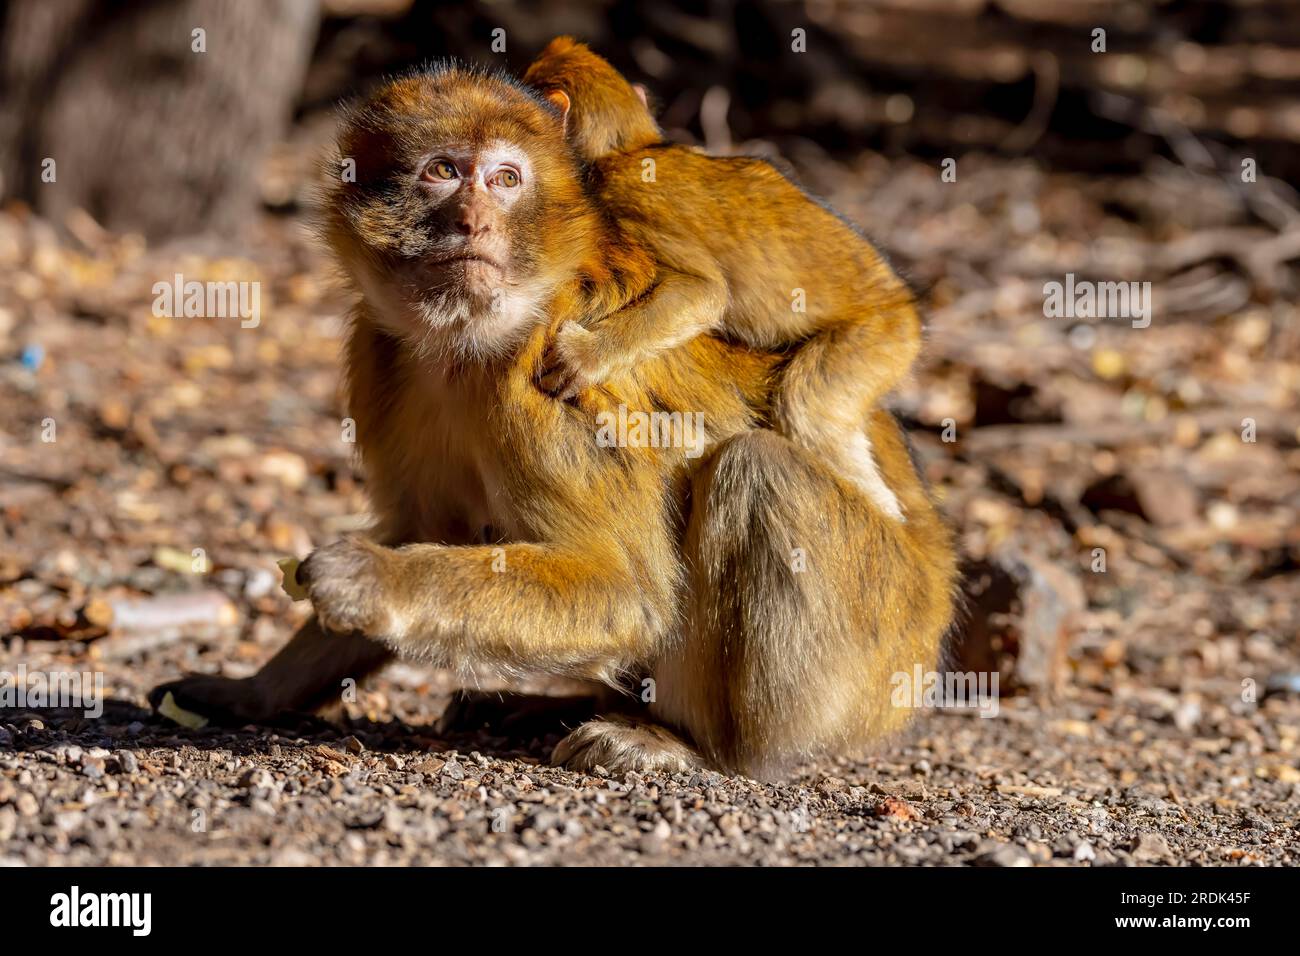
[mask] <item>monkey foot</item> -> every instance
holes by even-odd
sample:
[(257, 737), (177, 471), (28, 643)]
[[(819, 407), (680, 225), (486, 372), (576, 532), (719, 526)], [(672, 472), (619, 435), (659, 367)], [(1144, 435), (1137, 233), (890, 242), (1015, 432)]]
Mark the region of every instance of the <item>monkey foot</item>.
[(184, 710), (190, 711), (218, 725), (234, 725), (264, 722), (276, 713), (267, 703), (257, 686), (250, 679), (237, 679), (204, 675), (190, 675), (181, 679), (158, 686), (149, 693), (150, 705), (157, 711), (167, 693), (171, 693), (175, 704)]
[(624, 718), (613, 717), (589, 721), (572, 732), (557, 745), (552, 755), (552, 763), (574, 771), (591, 772), (599, 765), (615, 775), (630, 771), (671, 773), (682, 772), (702, 766), (703, 762), (699, 754), (668, 730), (658, 725), (633, 722)]

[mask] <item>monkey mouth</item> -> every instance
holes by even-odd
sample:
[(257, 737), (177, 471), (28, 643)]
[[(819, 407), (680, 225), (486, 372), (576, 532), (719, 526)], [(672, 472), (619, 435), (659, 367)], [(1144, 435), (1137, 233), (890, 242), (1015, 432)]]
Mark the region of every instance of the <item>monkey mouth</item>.
[(486, 265), (498, 271), (502, 270), (501, 265), (493, 258), (478, 252), (462, 251), (431, 261), (429, 264), (440, 267), (447, 267), (459, 263), (463, 263), (467, 266), (477, 264)]

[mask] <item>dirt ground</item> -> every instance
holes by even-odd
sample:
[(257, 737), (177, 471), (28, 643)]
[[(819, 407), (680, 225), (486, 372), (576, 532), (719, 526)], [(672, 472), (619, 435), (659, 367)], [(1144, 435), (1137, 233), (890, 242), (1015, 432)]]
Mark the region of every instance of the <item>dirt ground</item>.
[[(1295, 558), (1300, 550), (1300, 328), (1293, 306), (1295, 277), (1229, 186), (1161, 165), (1139, 180), (1051, 175), (1030, 164), (963, 158), (956, 183), (940, 183), (937, 165), (865, 155), (852, 164), (832, 162), (809, 147), (790, 156), (809, 184), (881, 240), (927, 301), (928, 352), (897, 403), (970, 567), (969, 623), (953, 667), (996, 670), (1002, 679), (998, 715), (928, 710), (903, 739), (862, 758), (801, 767), (773, 784), (707, 773), (662, 777), (586, 777), (545, 766), (561, 725), (450, 732), (436, 722), (453, 691), (446, 674), (395, 664), (338, 714), (269, 728), (183, 730), (147, 710), (147, 690), (186, 671), (249, 675), (306, 613), (280, 592), (276, 558), (307, 551), (365, 523), (365, 498), (337, 391), (342, 301), (314, 244), (296, 219), (268, 216), (238, 248), (197, 242), (154, 249), (74, 217), (64, 235), (12, 208), (0, 214), (0, 627), (5, 671), (102, 674), (103, 716), (12, 701), (0, 708), (0, 863), (968, 864), (973, 866), (1300, 863), (1300, 585)], [(1042, 283), (1067, 275), (1154, 283), (1152, 323), (1045, 317)], [(261, 321), (155, 317), (152, 284), (173, 277), (262, 281)]]

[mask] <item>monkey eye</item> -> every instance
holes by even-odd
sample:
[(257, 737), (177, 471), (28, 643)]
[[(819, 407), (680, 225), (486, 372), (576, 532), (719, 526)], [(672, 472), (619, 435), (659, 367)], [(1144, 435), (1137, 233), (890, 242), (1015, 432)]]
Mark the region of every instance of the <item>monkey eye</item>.
[(490, 184), (500, 186), (507, 188), (513, 188), (518, 186), (520, 181), (518, 173), (514, 170), (509, 168), (504, 168), (495, 174), (489, 181)]
[(457, 171), (454, 165), (448, 161), (439, 159), (432, 161), (426, 166), (422, 175), (427, 180), (450, 180), (456, 177)]

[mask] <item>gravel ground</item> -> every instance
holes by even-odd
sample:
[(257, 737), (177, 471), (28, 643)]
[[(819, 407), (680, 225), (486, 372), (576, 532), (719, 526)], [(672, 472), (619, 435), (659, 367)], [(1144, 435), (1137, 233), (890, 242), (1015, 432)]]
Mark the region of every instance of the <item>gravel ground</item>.
[[(479, 734), (445, 734), (400, 720), (344, 719), (345, 727), (307, 718), (296, 728), (182, 731), (138, 707), (114, 701), (98, 722), (52, 712), (7, 718), (0, 736), (0, 862), (8, 864), (837, 864), (978, 865), (1293, 864), (1299, 863), (1300, 774), (1280, 757), (1276, 727), (1298, 717), (1294, 699), (1204, 714), (1191, 729), (1173, 700), (1146, 699), (1121, 709), (1103, 695), (1081, 696), (1045, 709), (1027, 699), (1004, 701), (998, 717), (933, 711), (904, 739), (875, 757), (802, 768), (774, 785), (715, 773), (612, 777), (586, 776), (544, 766), (558, 732), (524, 741)], [(428, 705), (430, 690), (379, 679), (373, 695), (398, 708)], [(146, 682), (115, 686), (114, 693), (141, 702)]]

